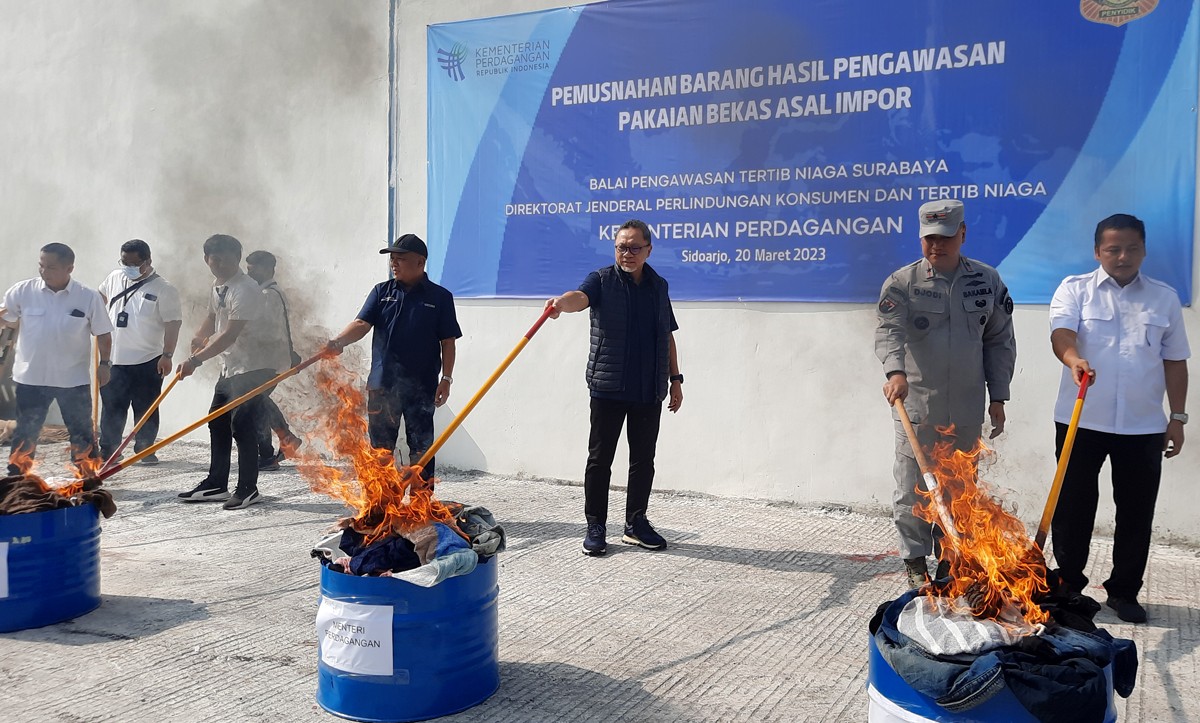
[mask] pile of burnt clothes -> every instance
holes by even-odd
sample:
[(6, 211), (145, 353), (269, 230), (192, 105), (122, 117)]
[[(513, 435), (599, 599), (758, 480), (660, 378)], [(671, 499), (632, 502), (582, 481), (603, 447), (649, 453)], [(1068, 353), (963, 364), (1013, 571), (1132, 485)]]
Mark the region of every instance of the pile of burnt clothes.
[(480, 561), (505, 550), (505, 533), (489, 510), (479, 506), (468, 506), (455, 502), (443, 502), (454, 515), (454, 527), (440, 522), (433, 522), (405, 533), (394, 533), (367, 544), (364, 535), (349, 526), (319, 542), (312, 551), (312, 556), (333, 571), (360, 576), (389, 576), (429, 588), (448, 578), (472, 572)]
[(110, 492), (100, 488), (100, 480), (94, 479), (84, 482), (82, 490), (68, 497), (53, 488), (40, 478), (34, 475), (14, 475), (0, 479), (0, 515), (22, 514), (40, 512), (89, 504), (94, 505), (105, 518), (110, 518), (117, 510)]
[(1109, 698), (1109, 680), (1104, 669), (1111, 666), (1112, 689), (1126, 699), (1133, 691), (1138, 665), (1136, 646), (1132, 640), (1118, 639), (1091, 623), (1101, 606), (1090, 597), (1061, 590), (1037, 602), (1051, 617), (1050, 622), (1014, 632), (1015, 626), (973, 617), (969, 612), (951, 612), (948, 599), (923, 595), (921, 590), (912, 590), (895, 600), (881, 605), (868, 626), (882, 657), (907, 684), (951, 712), (962, 713), (978, 707), (1006, 688), (1036, 720), (1104, 721)]

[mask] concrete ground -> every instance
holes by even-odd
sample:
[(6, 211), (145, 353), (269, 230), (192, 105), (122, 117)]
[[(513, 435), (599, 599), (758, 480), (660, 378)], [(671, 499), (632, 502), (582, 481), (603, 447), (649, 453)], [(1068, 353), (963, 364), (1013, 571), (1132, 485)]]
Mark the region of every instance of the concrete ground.
[[(440, 497), (488, 506), (508, 531), (508, 551), (500, 556), (500, 690), (489, 700), (446, 721), (864, 721), (867, 714), (866, 622), (879, 603), (895, 597), (904, 586), (889, 519), (838, 511), (759, 502), (656, 493), (649, 516), (671, 544), (666, 552), (650, 552), (619, 544), (620, 529), (610, 529), (610, 553), (602, 559), (580, 555), (582, 490), (551, 481), (452, 472), (439, 487)], [(308, 555), (312, 545), (343, 511), (340, 505), (310, 492), (291, 467), (261, 476), (265, 503), (242, 511), (223, 511), (218, 504), (184, 505), (174, 495), (202, 478), (206, 445), (180, 442), (164, 450), (161, 467), (128, 469), (110, 480), (120, 511), (102, 524), (102, 606), (94, 612), (64, 624), (0, 635), (0, 721), (335, 721), (315, 704), (317, 643), (314, 630), (319, 567)], [(1200, 721), (1200, 561), (1195, 550), (1154, 547), (1145, 594), (1150, 624), (1124, 625), (1105, 608), (1096, 621), (1115, 635), (1135, 639), (1141, 655), (1137, 689), (1119, 708), (1121, 721)], [(1111, 541), (1097, 539), (1093, 559), (1107, 560)], [(619, 518), (623, 495), (613, 495), (614, 518)], [(47, 459), (61, 459), (61, 452), (45, 449)]]

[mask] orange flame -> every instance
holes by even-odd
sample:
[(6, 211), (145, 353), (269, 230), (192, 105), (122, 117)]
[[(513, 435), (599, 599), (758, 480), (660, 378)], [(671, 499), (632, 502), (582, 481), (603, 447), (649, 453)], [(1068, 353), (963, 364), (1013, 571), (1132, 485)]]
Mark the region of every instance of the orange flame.
[(368, 441), (366, 397), (361, 390), (361, 380), (334, 359), (324, 359), (315, 373), (316, 407), (304, 416), (316, 425), (312, 435), (322, 440), (336, 459), (348, 461), (351, 469), (331, 466), (323, 461), (310, 444), (298, 459), (298, 469), (313, 490), (339, 500), (355, 510), (355, 514), (343, 523), (364, 534), (368, 543), (395, 532), (405, 533), (432, 522), (441, 522), (457, 530), (452, 512), (433, 496), (432, 484), (423, 483), (418, 466), (398, 469), (391, 451), (373, 448)]
[(9, 458), (9, 464), (16, 466), (27, 479), (36, 482), (43, 492), (54, 492), (64, 497), (71, 497), (83, 491), (85, 480), (96, 475), (102, 462), (88, 456), (87, 452), (75, 455), (74, 464), (69, 467), (75, 481), (63, 484), (61, 478), (57, 478), (53, 485), (34, 472), (36, 463), (32, 453), (26, 449), (20, 449), (13, 452)]
[[(948, 537), (943, 538), (942, 560), (950, 560), (950, 585), (935, 592), (938, 596), (962, 601), (959, 611), (1003, 623), (1024, 627), (1046, 622), (1050, 616), (1033, 601), (1049, 593), (1044, 558), (1029, 536), (1023, 522), (997, 500), (988, 486), (978, 475), (979, 463), (992, 452), (980, 440), (971, 451), (955, 450), (952, 441), (936, 443), (931, 456), (931, 463), (940, 486), (939, 494), (949, 501), (950, 515), (962, 541), (955, 543)], [(920, 491), (925, 502), (914, 507), (914, 513), (923, 520), (941, 525), (931, 493)], [(926, 595), (936, 594), (932, 588), (926, 588)]]

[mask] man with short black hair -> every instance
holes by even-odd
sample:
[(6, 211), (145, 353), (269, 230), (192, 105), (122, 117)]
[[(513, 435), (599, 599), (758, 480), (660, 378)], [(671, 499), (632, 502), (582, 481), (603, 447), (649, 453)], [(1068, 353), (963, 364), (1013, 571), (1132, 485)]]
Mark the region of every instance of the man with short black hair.
[(56, 400), (70, 437), (70, 453), (77, 470), (85, 473), (94, 472), (100, 463), (90, 411), (91, 337), (95, 335), (99, 354), (98, 384), (102, 387), (110, 380), (112, 341), (112, 328), (99, 293), (71, 278), (76, 254), (66, 244), (51, 243), (42, 247), (39, 259), (39, 277), (19, 282), (7, 290), (0, 315), (7, 327), (20, 324), (12, 372), (16, 388), (17, 419), (11, 443), (8, 471), (10, 475), (27, 473), (31, 469), (39, 436), (51, 403)]
[[(357, 317), (342, 332), (326, 344), (335, 355), (373, 330), (371, 371), (368, 380), (368, 431), (372, 446), (394, 454), (402, 418), (412, 465), (426, 452), (434, 441), (433, 409), (444, 404), (449, 397), (456, 357), (456, 339), (463, 336), (457, 320), (451, 292), (429, 280), (425, 268), (428, 252), (425, 242), (414, 234), (405, 234), (379, 253), (388, 254), (392, 278), (374, 286)], [(434, 459), (422, 469), (422, 477), (428, 481), (434, 478)]]
[[(246, 256), (246, 274), (260, 285), (264, 299), (264, 314), (252, 324), (247, 341), (263, 346), (263, 354), (270, 354), (273, 366), (277, 372), (285, 371), (301, 361), (294, 349), (290, 326), (287, 301), (275, 278), (277, 259), (271, 252), (257, 250)], [(290, 429), (285, 417), (271, 396), (274, 387), (263, 394), (259, 434), (259, 471), (275, 471), (280, 469), (280, 463), (286, 456), (294, 455), (302, 442)], [(272, 447), (272, 431), (279, 437), (280, 447), (278, 452)]]
[(615, 237), (614, 264), (590, 273), (578, 289), (547, 300), (552, 318), (590, 308), (591, 342), (586, 377), (591, 394), (589, 452), (584, 478), (586, 532), (582, 552), (593, 557), (607, 553), (606, 530), (612, 464), (622, 427), (628, 422), (629, 465), (623, 542), (652, 550), (664, 550), (668, 544), (645, 517), (654, 477), (654, 462), (663, 401), (669, 397), (668, 410), (678, 412), (683, 402), (682, 382), (673, 332), (678, 329), (671, 305), (667, 282), (646, 262), (652, 251), (652, 232), (644, 222), (634, 219), (622, 224)]
[[(111, 381), (100, 390), (103, 403), (100, 433), (101, 454), (106, 460), (121, 443), (129, 411), (132, 406), (135, 423), (142, 418), (161, 392), (163, 378), (171, 373), (182, 320), (180, 293), (154, 270), (149, 244), (135, 238), (121, 245), (119, 265), (101, 284), (99, 291), (106, 304), (110, 320), (114, 326), (112, 348), (113, 363)], [(159, 428), (159, 413), (157, 408), (138, 432), (134, 441), (135, 452), (140, 452), (154, 444)], [(152, 465), (159, 461), (155, 454), (143, 458), (141, 464)]]
[[(927, 455), (937, 443), (951, 443), (956, 450), (970, 451), (981, 437), (985, 411), (992, 424), (991, 439), (1002, 433), (1006, 422), (1005, 408), (1015, 367), (1016, 346), (1012, 322), (1013, 302), (997, 270), (961, 254), (967, 230), (963, 202), (951, 199), (927, 202), (918, 211), (920, 241), (923, 258), (894, 272), (883, 284), (878, 304), (875, 349), (887, 378), (882, 391), (889, 405), (901, 399)], [(893, 515), (909, 587), (922, 586), (928, 579), (927, 556), (935, 551), (933, 527), (912, 513), (926, 485), (897, 410), (893, 409), (895, 444)]]
[[(1116, 513), (1112, 572), (1103, 584), (1108, 594), (1107, 604), (1124, 621), (1138, 623), (1147, 620), (1146, 610), (1137, 602), (1147, 561), (1163, 459), (1178, 455), (1184, 442), (1189, 350), (1179, 297), (1172, 287), (1139, 272), (1146, 255), (1145, 226), (1141, 220), (1129, 214), (1114, 214), (1097, 224), (1093, 250), (1100, 267), (1088, 274), (1066, 277), (1057, 290), (1050, 305), (1052, 351), (1064, 365), (1055, 412), (1056, 454), (1060, 456), (1081, 381), (1088, 376), (1091, 380), (1052, 524), (1053, 550), (1063, 580), (1072, 591), (1081, 593), (1087, 585), (1086, 567), (1099, 496), (1098, 477), (1106, 458), (1110, 463)], [(1164, 395), (1170, 410), (1169, 419), (1163, 408)]]
[[(180, 365), (179, 370), (183, 377), (191, 376), (204, 362), (220, 357), (221, 374), (216, 384), (210, 408), (211, 412), (269, 381), (276, 375), (269, 356), (262, 353), (261, 348), (247, 340), (246, 327), (262, 315), (263, 295), (257, 283), (240, 270), (242, 246), (239, 240), (229, 235), (219, 234), (209, 237), (204, 244), (204, 259), (214, 278), (207, 315), (191, 342), (191, 356)], [(210, 463), (207, 476), (193, 489), (178, 495), (184, 502), (224, 501), (224, 509), (241, 509), (261, 501), (258, 489), (258, 429), (263, 397), (259, 395), (209, 422), (210, 440)], [(235, 492), (231, 496), (228, 487), (234, 441), (238, 451), (238, 478)]]

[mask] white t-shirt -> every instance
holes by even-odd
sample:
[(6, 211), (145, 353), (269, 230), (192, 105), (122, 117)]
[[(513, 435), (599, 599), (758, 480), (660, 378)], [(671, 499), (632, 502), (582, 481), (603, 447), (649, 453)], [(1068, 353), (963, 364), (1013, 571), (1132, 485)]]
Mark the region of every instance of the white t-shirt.
[(39, 277), (19, 282), (7, 290), (4, 301), (6, 321), (20, 321), (13, 370), (14, 381), (24, 385), (66, 388), (88, 385), (91, 379), (92, 337), (110, 333), (113, 329), (99, 293), (72, 279), (63, 290), (54, 292)]
[[(1100, 267), (1092, 273), (1068, 277), (1059, 286), (1050, 305), (1050, 330), (1069, 329), (1076, 332), (1078, 353), (1096, 371), (1096, 381), (1087, 391), (1081, 414), (1080, 427), (1096, 431), (1128, 435), (1161, 433), (1166, 429), (1164, 360), (1186, 360), (1190, 355), (1178, 294), (1168, 285), (1141, 274), (1123, 288)], [(1070, 370), (1064, 366), (1055, 411), (1055, 421), (1066, 424), (1070, 421), (1078, 391)]]
[[(148, 362), (164, 352), (165, 328), (166, 323), (183, 320), (179, 291), (162, 277), (156, 277), (136, 289), (133, 293), (123, 296), (114, 303), (106, 304), (108, 316), (114, 326), (112, 360), (115, 365), (133, 365)], [(110, 302), (138, 282), (130, 279), (119, 269), (112, 272), (100, 286), (99, 293)], [(127, 314), (127, 326), (117, 327), (118, 316), (123, 312)]]
[(238, 336), (233, 345), (220, 355), (224, 377), (228, 377), (251, 371), (274, 368), (268, 355), (264, 354), (260, 345), (253, 343), (249, 332), (254, 323), (264, 312), (264, 298), (258, 283), (240, 270), (234, 276), (222, 283), (214, 281), (210, 295), (209, 312), (214, 314), (216, 319), (215, 334), (219, 334), (229, 327), (231, 321), (242, 320), (249, 322)]

